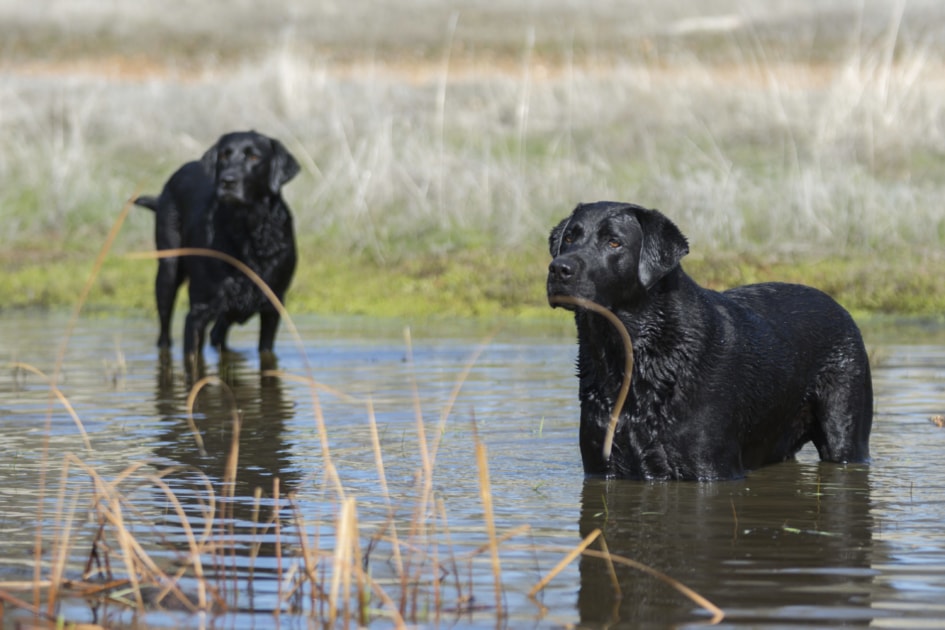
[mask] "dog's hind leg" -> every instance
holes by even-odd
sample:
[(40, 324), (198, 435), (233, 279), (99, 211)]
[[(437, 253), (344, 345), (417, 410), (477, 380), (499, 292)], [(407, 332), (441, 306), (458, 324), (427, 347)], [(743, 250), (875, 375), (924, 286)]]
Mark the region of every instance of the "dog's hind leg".
[(228, 351), (226, 340), (231, 323), (230, 319), (224, 314), (218, 318), (210, 332), (210, 342), (213, 347), (217, 348), (219, 352), (224, 352)]
[(815, 423), (812, 439), (822, 461), (848, 463), (869, 461), (869, 441), (873, 412), (872, 384), (868, 361), (864, 351), (858, 360), (841, 362), (831, 374), (821, 376), (821, 386), (812, 407)]
[(177, 292), (184, 279), (184, 275), (180, 260), (175, 257), (160, 259), (158, 265), (158, 271), (155, 284), (155, 295), (159, 317), (160, 327), (158, 346), (161, 350), (168, 350), (171, 345), (171, 323)]

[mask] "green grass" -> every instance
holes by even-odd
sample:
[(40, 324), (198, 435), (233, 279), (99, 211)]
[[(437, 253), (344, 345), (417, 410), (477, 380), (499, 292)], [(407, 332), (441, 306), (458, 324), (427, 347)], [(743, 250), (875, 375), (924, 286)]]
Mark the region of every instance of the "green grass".
[[(543, 289), (549, 256), (536, 246), (504, 253), (482, 247), (447, 254), (413, 257), (394, 262), (379, 262), (367, 254), (347, 255), (310, 244), (302, 244), (301, 262), (286, 303), (290, 312), (395, 317), (492, 317), (539, 318), (551, 315)], [(769, 281), (799, 282), (824, 289), (857, 315), (891, 314), (933, 317), (945, 312), (945, 257), (906, 253), (895, 259), (867, 254), (824, 258), (805, 256), (796, 259), (759, 255), (721, 254), (694, 254), (683, 260), (684, 269), (703, 285), (720, 291), (741, 284)], [(4, 308), (66, 308), (74, 305), (92, 268), (93, 255), (73, 254), (52, 258), (40, 256), (33, 261), (6, 265), (6, 272), (0, 276), (0, 294), (7, 296)], [(156, 263), (149, 260), (132, 260), (115, 253), (108, 258), (97, 277), (86, 310), (154, 311), (153, 286)], [(185, 303), (186, 291), (181, 291), (180, 303)]]

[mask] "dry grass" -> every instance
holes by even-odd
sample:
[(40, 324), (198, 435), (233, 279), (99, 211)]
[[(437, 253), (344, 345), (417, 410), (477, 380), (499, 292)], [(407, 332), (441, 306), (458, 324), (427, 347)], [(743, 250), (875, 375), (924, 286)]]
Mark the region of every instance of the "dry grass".
[[(803, 3), (793, 10), (758, 13), (734, 1), (671, 8), (553, 4), (539, 12), (506, 3), (460, 3), (448, 11), (408, 3), (387, 11), (352, 2), (336, 13), (287, 0), (278, 12), (262, 16), (209, 3), (184, 22), (167, 23), (168, 12), (106, 3), (86, 5), (54, 46), (42, 37), (65, 27), (42, 14), (10, 10), (10, 29), (21, 26), (2, 62), (9, 76), (0, 92), (4, 149), (0, 177), (16, 184), (0, 190), (6, 242), (22, 247), (51, 236), (69, 249), (108, 229), (111, 209), (138, 185), (153, 191), (180, 162), (195, 157), (225, 129), (253, 127), (282, 138), (304, 165), (304, 175), (287, 190), (306, 246), (369, 254), (381, 262), (484, 246), (540, 248), (549, 225), (578, 202), (612, 197), (660, 208), (675, 219), (701, 250), (830, 253), (941, 247), (945, 225), (937, 200), (941, 197), (945, 50), (941, 45), (945, 11), (933, 3)], [(124, 236), (132, 248), (150, 243), (150, 220), (135, 218)]]

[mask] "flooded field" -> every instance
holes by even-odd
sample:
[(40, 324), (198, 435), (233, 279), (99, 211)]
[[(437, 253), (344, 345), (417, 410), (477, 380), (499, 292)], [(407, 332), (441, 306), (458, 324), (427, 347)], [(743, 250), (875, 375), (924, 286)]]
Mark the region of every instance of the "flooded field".
[[(779, 627), (842, 625), (914, 628), (945, 627), (945, 433), (933, 420), (945, 412), (945, 328), (911, 322), (863, 326), (874, 360), (876, 406), (870, 466), (820, 466), (811, 447), (797, 461), (756, 471), (743, 480), (717, 483), (654, 483), (584, 480), (577, 443), (576, 348), (567, 316), (547, 324), (488, 324), (453, 321), (416, 324), (383, 320), (304, 318), (297, 322), (301, 345), (284, 326), (278, 346), (280, 374), (261, 373), (255, 351), (256, 322), (234, 331), (232, 345), (243, 352), (221, 361), (209, 352), (207, 379), (188, 410), (189, 385), (177, 356), (169, 369), (156, 359), (156, 324), (149, 319), (83, 316), (67, 342), (56, 395), (48, 387), (69, 325), (67, 315), (6, 312), (0, 319), (0, 532), (0, 590), (32, 603), (35, 557), (41, 555), (40, 580), (68, 579), (87, 584), (126, 579), (132, 565), (142, 574), (172, 576), (174, 589), (147, 584), (88, 601), (64, 588), (54, 612), (69, 621), (153, 627), (306, 627), (311, 620), (387, 626), (401, 618), (411, 625), (545, 627), (656, 623), (702, 625), (712, 613), (667, 578), (682, 584), (724, 612), (720, 627)], [(557, 564), (598, 530), (586, 553), (554, 573)], [(140, 548), (112, 533), (119, 518)], [(6, 605), (4, 626), (26, 613)], [(603, 560), (605, 551), (638, 564)], [(135, 616), (139, 596), (149, 613)], [(45, 603), (49, 591), (45, 581), (37, 596)]]

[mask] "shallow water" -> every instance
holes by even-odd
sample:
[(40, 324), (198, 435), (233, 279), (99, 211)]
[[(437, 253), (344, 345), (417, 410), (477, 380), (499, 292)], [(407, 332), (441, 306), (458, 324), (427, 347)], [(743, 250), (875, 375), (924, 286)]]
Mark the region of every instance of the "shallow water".
[[(821, 466), (810, 448), (795, 462), (766, 468), (737, 481), (718, 483), (649, 483), (583, 480), (577, 443), (576, 350), (565, 314), (559, 323), (496, 325), (455, 321), (412, 326), (408, 343), (402, 322), (303, 318), (298, 323), (301, 345), (284, 326), (278, 347), (282, 377), (262, 376), (254, 351), (255, 321), (233, 333), (233, 346), (246, 352), (220, 363), (212, 352), (206, 374), (219, 377), (197, 395), (192, 424), (187, 413), (188, 384), (180, 365), (162, 369), (153, 345), (156, 325), (149, 319), (83, 316), (69, 338), (58, 384), (78, 423), (40, 377), (12, 364), (0, 377), (0, 532), (0, 583), (31, 579), (37, 525), (42, 524), (45, 577), (58, 540), (69, 539), (67, 577), (78, 577), (90, 555), (95, 534), (91, 482), (93, 473), (110, 482), (133, 464), (142, 467), (119, 485), (123, 518), (165, 570), (184, 566), (188, 524), (199, 538), (209, 513), (208, 486), (217, 494), (209, 539), (223, 541), (223, 562), (203, 562), (229, 612), (204, 617), (176, 609), (151, 612), (140, 621), (153, 626), (268, 627), (279, 609), (281, 625), (300, 627), (324, 605), (310, 584), (292, 593), (292, 575), (302, 569), (303, 544), (331, 555), (338, 547), (342, 493), (356, 508), (364, 564), (385, 593), (400, 595), (388, 520), (394, 521), (405, 558), (412, 547), (416, 579), (404, 614), (420, 624), (557, 627), (568, 623), (600, 628), (618, 623), (703, 624), (711, 615), (651, 573), (590, 557), (574, 560), (532, 599), (527, 592), (584, 537), (599, 527), (610, 553), (642, 563), (688, 586), (725, 611), (722, 627), (786, 627), (848, 624), (896, 627), (945, 627), (945, 472), (945, 431), (929, 419), (945, 412), (945, 329), (907, 322), (864, 327), (873, 356), (876, 409), (870, 466)], [(6, 313), (0, 319), (0, 358), (53, 374), (69, 321), (63, 314)], [(509, 536), (498, 547), (502, 589), (498, 605), (485, 523), (475, 439), (486, 447), (496, 530)], [(66, 599), (61, 610), (69, 620), (116, 624), (135, 621), (128, 608)], [(434, 503), (420, 505), (416, 479), (426, 460), (418, 436), (418, 415), (430, 447)], [(234, 415), (240, 419), (238, 470), (234, 485), (222, 486), (233, 439)], [(369, 418), (375, 418), (387, 492), (382, 488)], [(177, 466), (163, 478), (187, 519), (152, 476)], [(200, 590), (190, 571), (180, 585), (191, 598)], [(111, 571), (123, 574), (117, 549), (111, 548)], [(331, 584), (323, 556), (321, 585)]]

